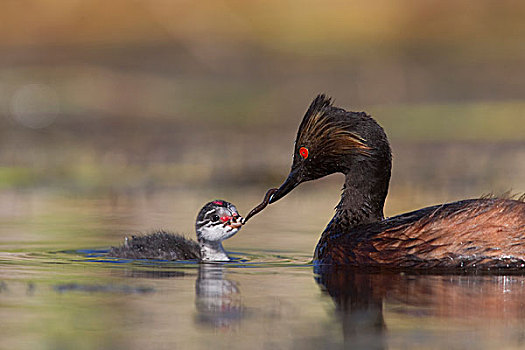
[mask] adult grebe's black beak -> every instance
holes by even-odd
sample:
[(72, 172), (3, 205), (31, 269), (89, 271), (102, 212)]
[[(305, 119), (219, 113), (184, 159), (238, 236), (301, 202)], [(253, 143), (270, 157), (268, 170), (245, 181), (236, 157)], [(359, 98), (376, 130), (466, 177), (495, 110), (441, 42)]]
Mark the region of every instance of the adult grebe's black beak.
[(303, 178), (301, 168), (296, 168), (291, 171), (288, 177), (285, 181), (270, 198), (269, 201), (270, 204), (275, 202), (286, 195), (294, 189), (298, 185), (302, 182)]

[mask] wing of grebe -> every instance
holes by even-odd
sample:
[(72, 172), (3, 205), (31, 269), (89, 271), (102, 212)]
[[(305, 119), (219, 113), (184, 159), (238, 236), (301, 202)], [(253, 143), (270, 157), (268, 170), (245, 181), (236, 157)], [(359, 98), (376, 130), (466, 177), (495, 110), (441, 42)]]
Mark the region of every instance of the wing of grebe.
[(453, 265), (456, 260), (459, 266), (490, 263), (497, 267), (498, 261), (506, 264), (508, 259), (525, 261), (525, 203), (515, 200), (493, 199), (476, 199), (457, 202), (426, 208), (387, 219), (381, 222), (358, 227), (348, 235), (340, 235), (331, 245), (334, 259), (342, 259), (361, 265), (389, 265), (403, 267), (436, 267)]

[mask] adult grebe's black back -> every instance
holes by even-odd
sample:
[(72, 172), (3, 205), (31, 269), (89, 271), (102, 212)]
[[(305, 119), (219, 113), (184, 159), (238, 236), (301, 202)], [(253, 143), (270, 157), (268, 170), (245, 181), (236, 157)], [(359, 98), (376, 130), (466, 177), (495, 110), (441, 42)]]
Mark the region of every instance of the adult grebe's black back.
[(179, 260), (199, 259), (203, 261), (230, 261), (222, 245), (222, 241), (231, 237), (240, 231), (242, 218), (233, 204), (222, 200), (215, 200), (206, 204), (200, 211), (197, 217), (195, 225), (198, 243), (179, 235), (161, 231), (142, 236), (134, 236), (130, 239), (126, 238), (125, 243), (121, 246), (111, 248), (108, 255), (121, 258), (138, 259)]
[(287, 179), (268, 201), (272, 204), (283, 197), (301, 183), (339, 172), (346, 176), (341, 199), (336, 208), (336, 214), (323, 232), (315, 251), (316, 264), (399, 267), (404, 268), (448, 268), (475, 267), (480, 268), (505, 267), (518, 268), (525, 267), (525, 203), (519, 200), (501, 199), (472, 199), (429, 207), (394, 217), (385, 219), (383, 213), (391, 172), (391, 153), (389, 143), (383, 129), (365, 112), (350, 112), (332, 106), (330, 99), (321, 94), (312, 102), (301, 123), (297, 135), (291, 171)]

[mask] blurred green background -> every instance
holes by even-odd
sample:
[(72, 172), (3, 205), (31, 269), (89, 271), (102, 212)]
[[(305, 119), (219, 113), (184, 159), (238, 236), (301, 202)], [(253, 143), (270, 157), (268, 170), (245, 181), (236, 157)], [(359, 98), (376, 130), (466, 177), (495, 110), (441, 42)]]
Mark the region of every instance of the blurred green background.
[(119, 194), (170, 189), (265, 187), (278, 185), (287, 173), (297, 125), (312, 98), (321, 91), (334, 97), (336, 105), (355, 111), (364, 110), (372, 114), (385, 128), (394, 148), (393, 195), (414, 197), (419, 193), (437, 193), (437, 199), (525, 190), (525, 3), (521, 1), (243, 1), (220, 1), (116, 0), (111, 2), (70, 0), (36, 1), (4, 0), (0, 18), (0, 191), (40, 189), (54, 191)]

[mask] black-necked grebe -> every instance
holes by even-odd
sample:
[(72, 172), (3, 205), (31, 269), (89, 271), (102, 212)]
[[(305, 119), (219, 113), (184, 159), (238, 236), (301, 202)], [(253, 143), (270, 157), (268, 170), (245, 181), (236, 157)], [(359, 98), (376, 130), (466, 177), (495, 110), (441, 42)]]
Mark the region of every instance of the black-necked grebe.
[(195, 226), (198, 243), (180, 235), (161, 231), (142, 236), (133, 236), (125, 241), (124, 245), (117, 247), (112, 247), (108, 254), (109, 256), (132, 259), (186, 260), (197, 259), (204, 261), (226, 261), (230, 260), (222, 245), (222, 241), (231, 237), (240, 231), (242, 218), (233, 204), (223, 200), (215, 200), (206, 204), (199, 212), (196, 221)]
[(413, 268), (458, 268), (465, 267), (488, 268), (525, 268), (525, 204), (522, 200), (500, 199), (472, 199), (424, 208), (416, 211), (385, 219), (382, 211), (388, 190), (391, 171), (391, 152), (388, 140), (382, 128), (365, 112), (348, 112), (341, 108), (333, 107), (330, 99), (321, 94), (312, 102), (301, 123), (297, 134), (291, 171), (287, 179), (269, 199), (269, 203), (274, 203), (291, 191), (302, 182), (313, 180), (337, 172), (343, 173), (346, 177), (340, 202), (336, 208), (336, 213), (322, 234), (315, 251), (315, 262), (320, 265), (344, 265)]

